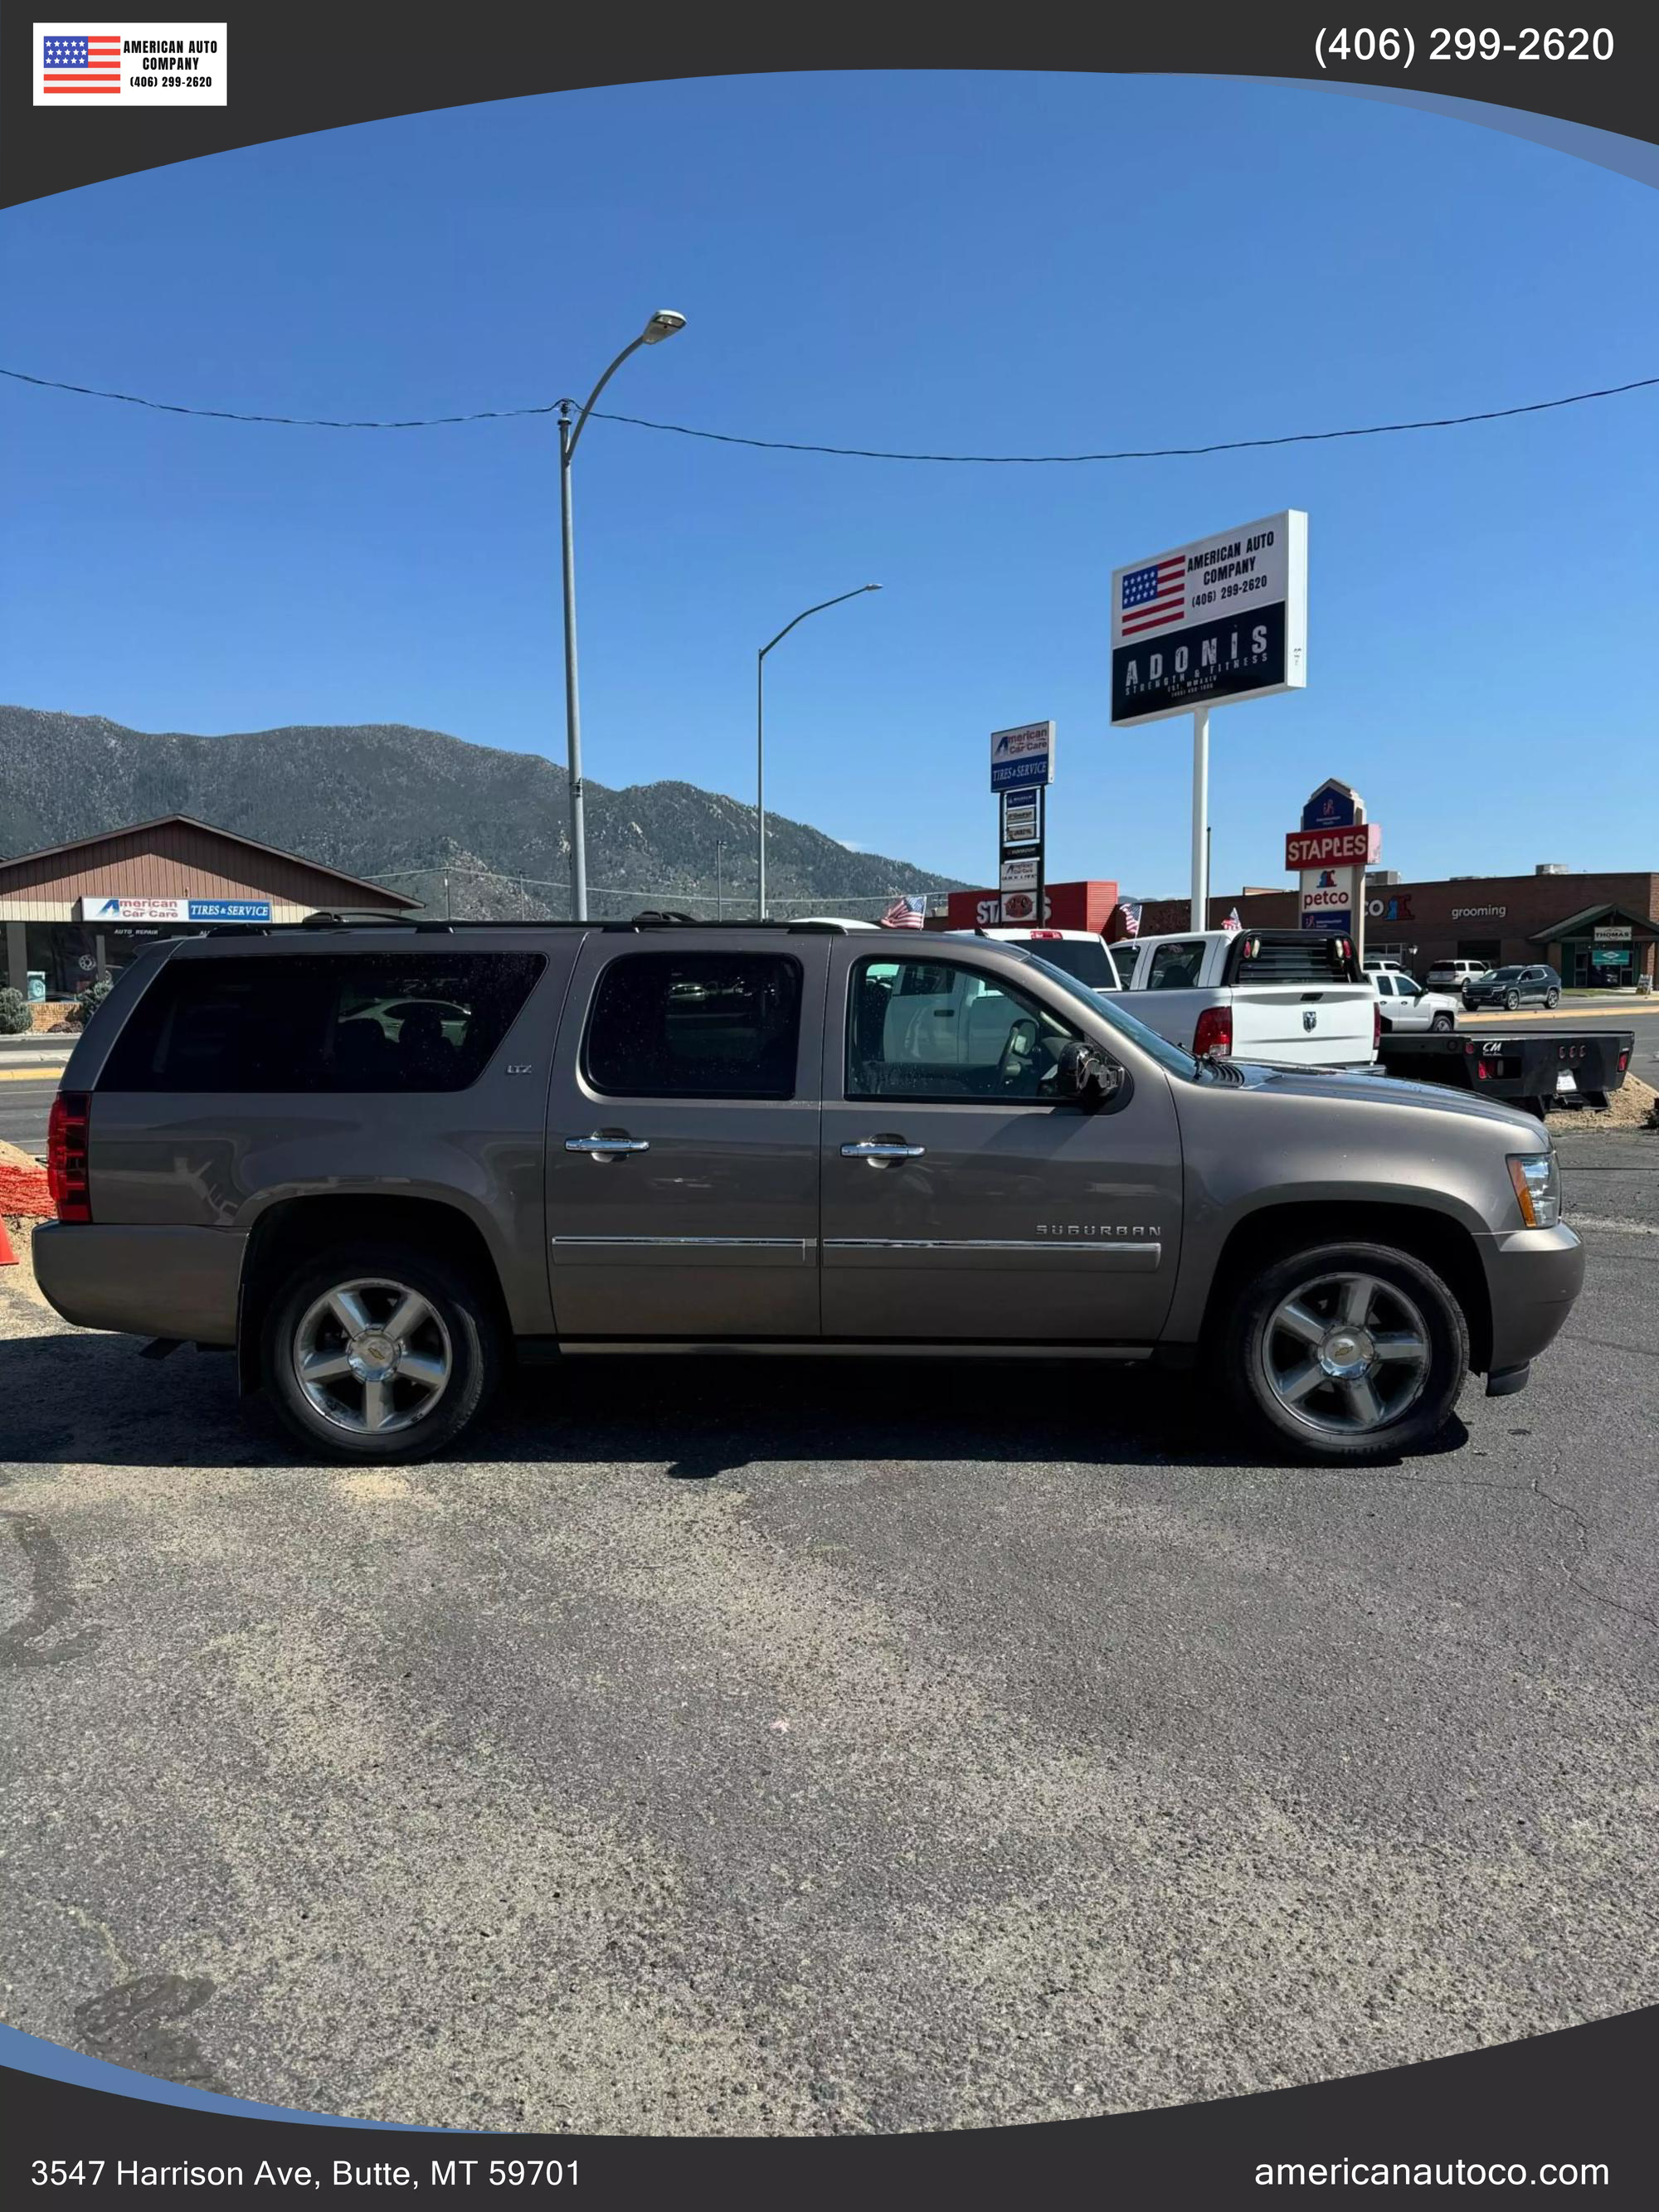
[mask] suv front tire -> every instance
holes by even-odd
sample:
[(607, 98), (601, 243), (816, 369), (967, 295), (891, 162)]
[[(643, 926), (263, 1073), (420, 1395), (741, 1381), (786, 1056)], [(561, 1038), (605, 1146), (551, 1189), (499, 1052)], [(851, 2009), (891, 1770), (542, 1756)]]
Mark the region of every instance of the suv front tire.
[(363, 1243), (344, 1245), (307, 1257), (278, 1285), (268, 1308), (262, 1346), (262, 1374), (281, 1419), (312, 1455), (382, 1463), (426, 1460), (444, 1449), (471, 1425), (500, 1378), (502, 1339), (491, 1302), (466, 1273), (415, 1247)]
[(1286, 1253), (1261, 1270), (1232, 1304), (1221, 1340), (1226, 1378), (1238, 1402), (1282, 1446), (1288, 1442), (1304, 1457), (1337, 1464), (1363, 1464), (1401, 1457), (1431, 1446), (1449, 1420), (1468, 1373), (1470, 1345), (1463, 1311), (1442, 1279), (1416, 1256), (1392, 1246), (1356, 1242), (1324, 1243)]

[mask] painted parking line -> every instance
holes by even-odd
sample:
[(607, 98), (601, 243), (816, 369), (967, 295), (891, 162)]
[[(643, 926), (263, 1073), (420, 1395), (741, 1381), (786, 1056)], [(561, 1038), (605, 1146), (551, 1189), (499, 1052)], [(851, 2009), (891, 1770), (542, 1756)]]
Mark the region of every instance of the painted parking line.
[(64, 1072), (60, 1066), (52, 1065), (12, 1069), (0, 1069), (0, 1082), (29, 1082), (56, 1085)]

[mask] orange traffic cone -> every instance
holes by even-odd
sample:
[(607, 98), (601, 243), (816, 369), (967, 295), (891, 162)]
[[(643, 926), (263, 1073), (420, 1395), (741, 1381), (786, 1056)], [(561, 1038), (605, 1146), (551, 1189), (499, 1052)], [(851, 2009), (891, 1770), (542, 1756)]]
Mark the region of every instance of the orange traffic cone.
[(16, 1254), (13, 1250), (9, 1241), (4, 1219), (0, 1218), (0, 1266), (19, 1264)]

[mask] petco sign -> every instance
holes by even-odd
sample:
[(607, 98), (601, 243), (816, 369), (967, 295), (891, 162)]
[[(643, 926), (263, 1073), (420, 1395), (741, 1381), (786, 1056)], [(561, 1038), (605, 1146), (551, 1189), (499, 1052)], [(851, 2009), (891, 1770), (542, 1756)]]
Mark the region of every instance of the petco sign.
[(1353, 935), (1354, 905), (1351, 870), (1326, 869), (1304, 872), (1300, 896), (1300, 921), (1302, 928), (1326, 930)]

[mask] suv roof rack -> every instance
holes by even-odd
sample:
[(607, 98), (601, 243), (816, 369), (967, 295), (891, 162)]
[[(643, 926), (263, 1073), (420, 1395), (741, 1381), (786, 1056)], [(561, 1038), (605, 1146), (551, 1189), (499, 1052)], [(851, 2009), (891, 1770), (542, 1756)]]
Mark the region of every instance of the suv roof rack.
[(412, 915), (387, 915), (383, 909), (321, 909), (294, 922), (206, 925), (196, 934), (238, 938), (340, 929), (378, 929), (443, 934), (487, 930), (593, 930), (617, 932), (687, 927), (727, 932), (761, 930), (781, 933), (846, 934), (849, 925), (836, 920), (789, 921), (782, 918), (701, 919), (677, 910), (646, 909), (631, 917), (579, 921), (560, 917), (443, 919)]

